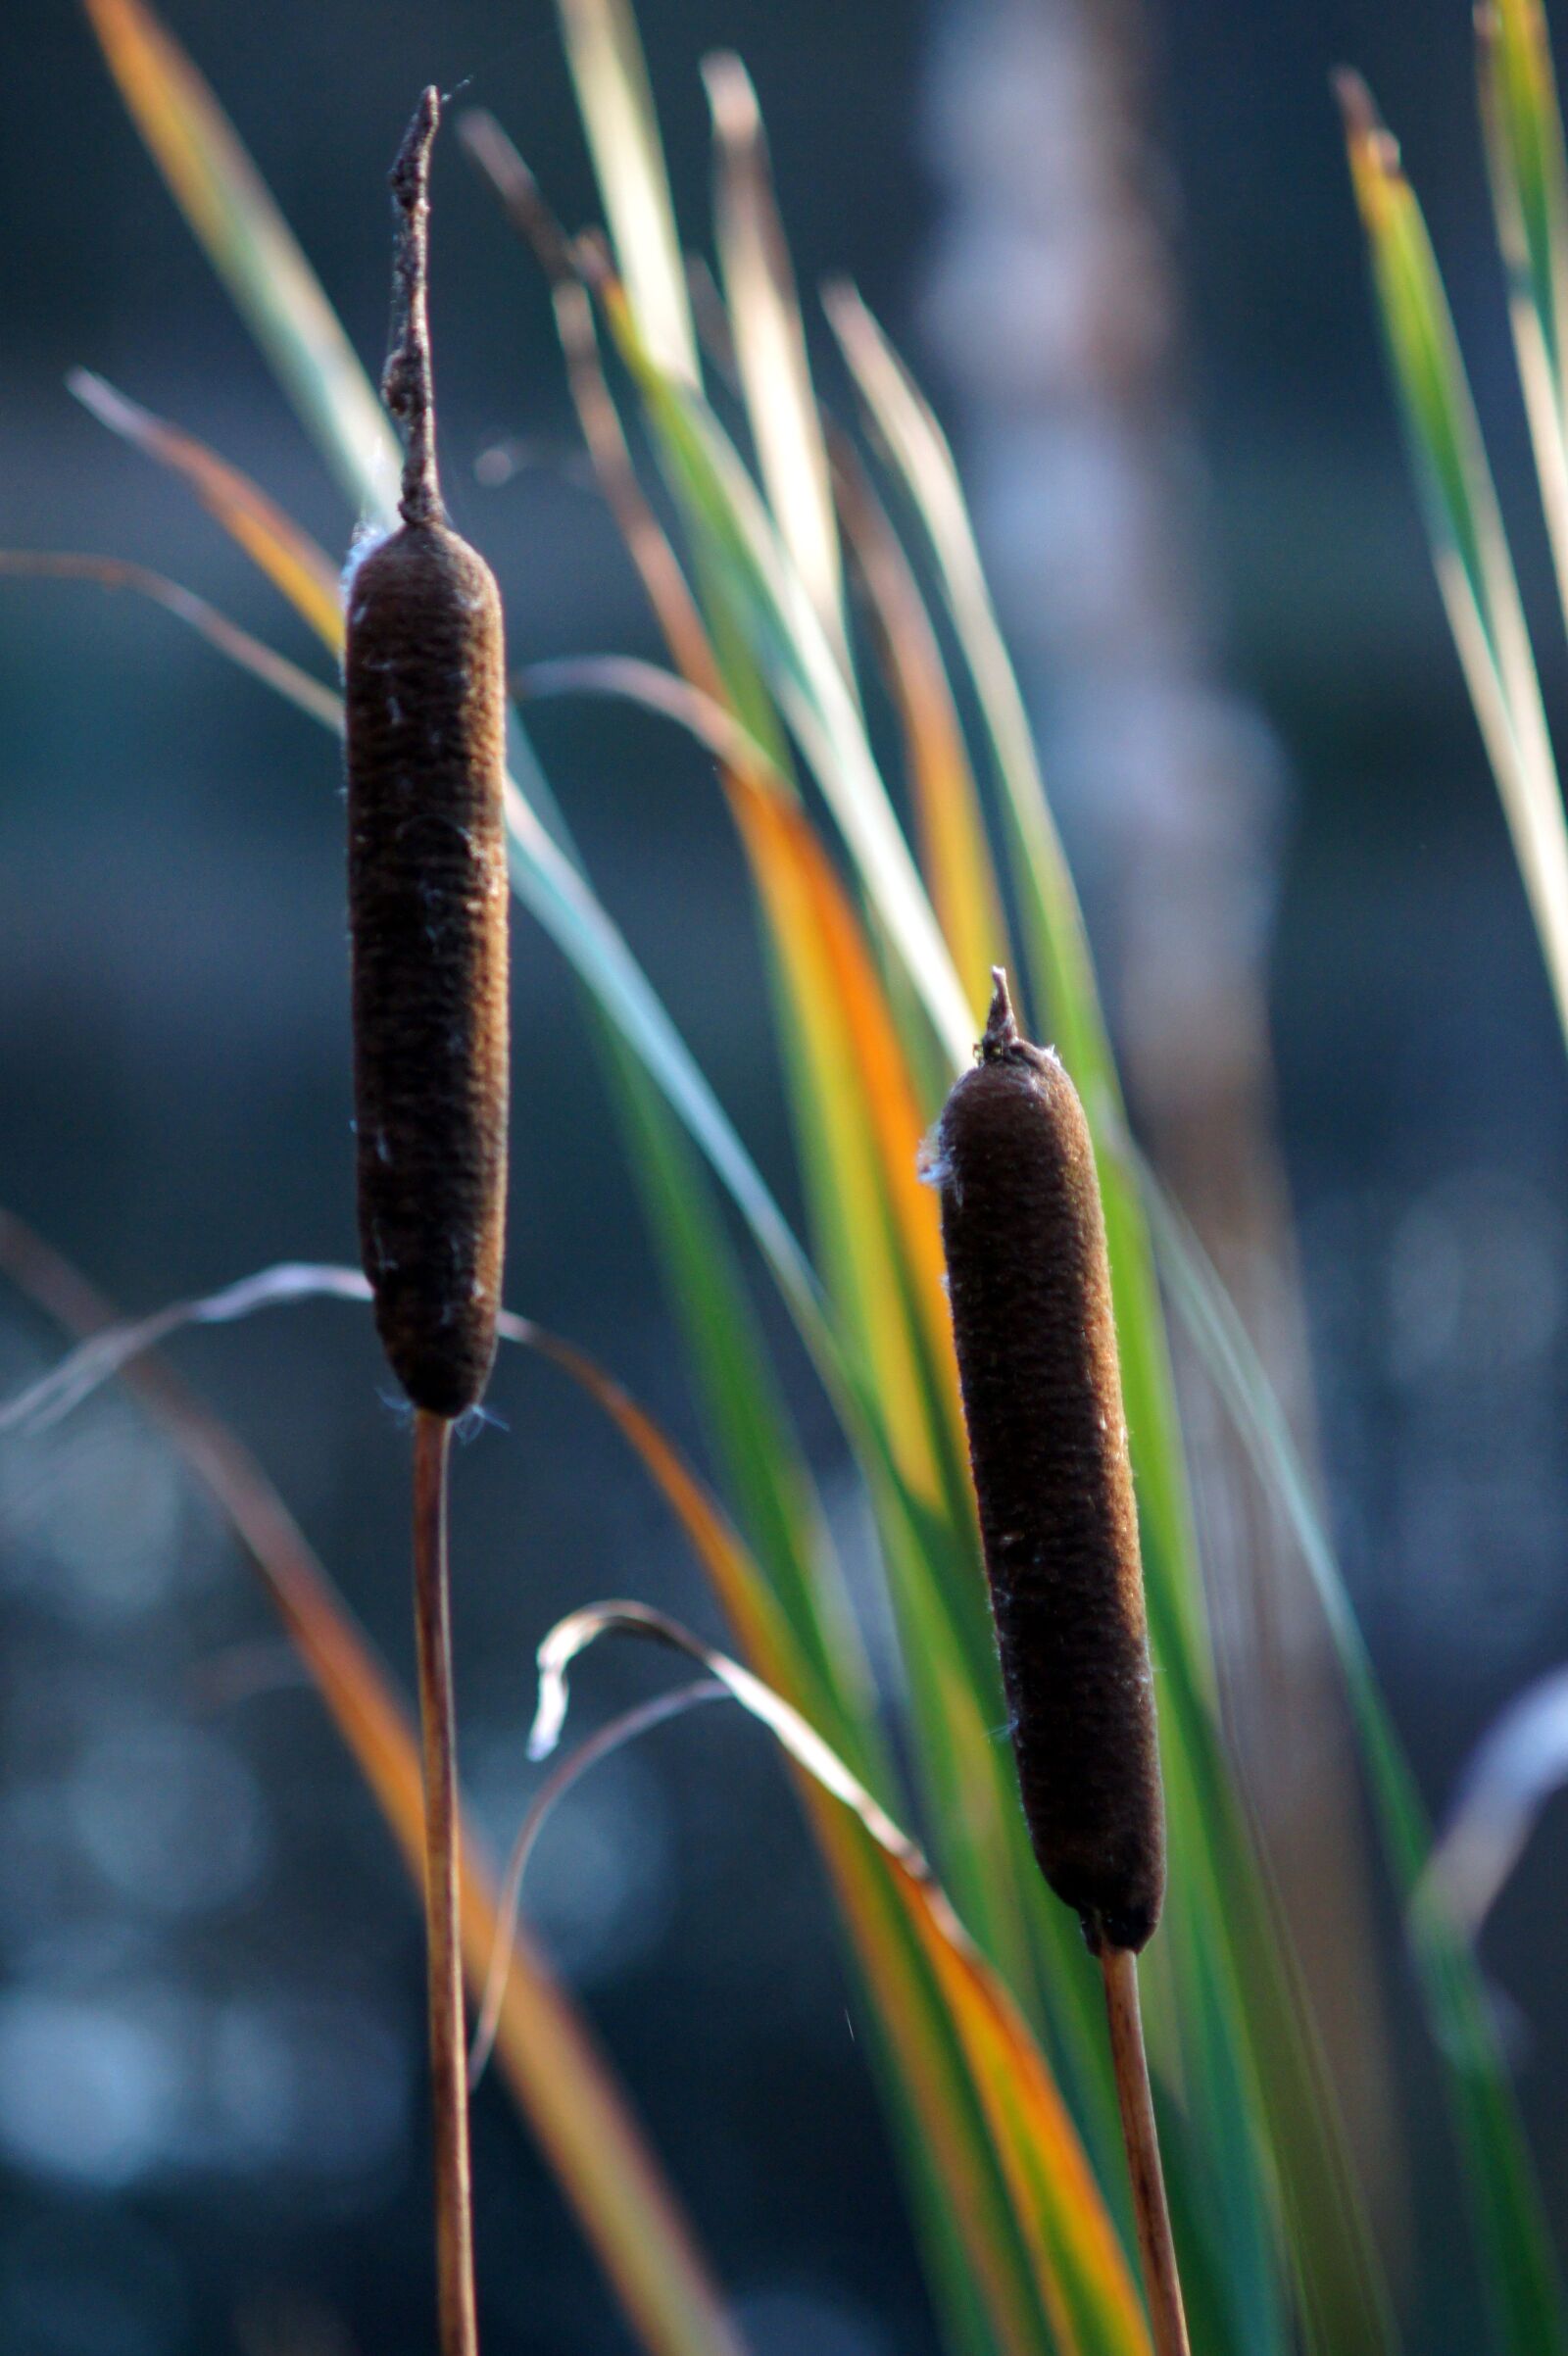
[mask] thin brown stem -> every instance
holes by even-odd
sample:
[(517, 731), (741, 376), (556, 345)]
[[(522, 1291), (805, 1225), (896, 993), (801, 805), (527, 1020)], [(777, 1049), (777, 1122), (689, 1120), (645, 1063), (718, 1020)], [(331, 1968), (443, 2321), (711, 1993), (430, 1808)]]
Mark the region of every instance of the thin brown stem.
[(1189, 2342), (1157, 2137), (1142, 2026), (1134, 1952), (1105, 1946), (1101, 1951), (1116, 2087), (1133, 2193), (1140, 2256), (1151, 2316), (1155, 2356), (1189, 2356)]
[(447, 1492), (451, 1427), (449, 1420), (420, 1409), (416, 1416), (414, 1444), (414, 1536), (416, 1613), (424, 1779), (426, 1842), (425, 1881), (435, 2200), (441, 2356), (477, 2356), (468, 2151), (466, 2049), (459, 1926), (459, 1833), (447, 1551)]

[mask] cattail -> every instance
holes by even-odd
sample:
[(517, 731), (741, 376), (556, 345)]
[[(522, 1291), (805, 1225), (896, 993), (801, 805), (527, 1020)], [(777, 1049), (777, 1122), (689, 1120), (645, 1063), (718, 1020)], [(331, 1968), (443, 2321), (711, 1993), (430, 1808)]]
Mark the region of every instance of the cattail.
[(439, 107), (433, 89), (422, 98), (391, 175), (401, 225), (398, 250), (401, 330), (383, 376), (384, 399), (408, 437), (399, 527), (356, 560), (349, 576), (345, 669), (359, 1213), (362, 1253), (387, 1356), (415, 1405), (448, 1419), (479, 1400), (494, 1358), (503, 1251), (508, 1092), (508, 894), (504, 834), (505, 666), (500, 600), (489, 566), (445, 521), (436, 472), (425, 284), (428, 158)]
[(929, 1173), (939, 1187), (954, 1328), (982, 1536), (1023, 1806), (1036, 1856), (1052, 1889), (1079, 1912), (1092, 1950), (1140, 1950), (1158, 1921), (1164, 1883), (1163, 1814), (1136, 1514), (1121, 1396), (1102, 1216), (1090, 1136), (1078, 1096), (1057, 1057), (1019, 1036), (1001, 970), (977, 1067), (956, 1081), (942, 1114)]
[(392, 168), (398, 323), (381, 389), (407, 442), (398, 529), (357, 557), (349, 571), (345, 666), (359, 1207), (362, 1252), (386, 1354), (414, 1403), (414, 1568), (424, 1795), (426, 1938), (441, 2356), (477, 2356), (460, 1921), (460, 1842), (447, 1535), (451, 1423), (479, 1401), (495, 1355), (503, 1253), (508, 1095), (508, 955), (504, 807), (505, 674), (500, 598), (488, 566), (445, 522), (437, 476), (427, 305), (428, 172), (440, 99), (425, 90)]

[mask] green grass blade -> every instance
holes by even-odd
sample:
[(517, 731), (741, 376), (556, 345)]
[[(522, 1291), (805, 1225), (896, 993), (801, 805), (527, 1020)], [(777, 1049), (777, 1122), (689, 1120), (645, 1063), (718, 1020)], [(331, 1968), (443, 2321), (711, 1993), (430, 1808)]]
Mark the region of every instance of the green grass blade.
[(642, 337), (662, 368), (690, 386), (700, 382), (699, 361), (681, 250), (647, 70), (632, 11), (626, 0), (558, 0), (561, 27), (612, 239)]
[(1441, 278), (1419, 206), (1364, 86), (1351, 74), (1339, 77), (1352, 179), (1369, 246), (1379, 316), (1423, 504), (1438, 578), (1542, 944), (1560, 1021), (1568, 1037), (1568, 830), (1531, 646), (1481, 434)]
[(1478, 87), (1488, 165), (1501, 251), (1508, 271), (1511, 324), (1561, 601), (1568, 614), (1568, 166), (1544, 15), (1539, 0), (1499, 0), (1499, 5), (1478, 7), (1476, 18)]
[(1476, 26), (1484, 124), (1505, 257), (1539, 316), (1544, 348), (1561, 409), (1568, 367), (1568, 163), (1544, 12), (1539, 0), (1497, 0), (1477, 10)]
[(342, 702), (338, 693), (238, 626), (195, 593), (139, 564), (91, 553), (0, 550), (0, 577), (87, 581), (110, 591), (126, 590), (149, 599), (201, 635), (222, 655), (321, 725), (336, 731), (342, 728)]
[(886, 1766), (869, 1735), (873, 1697), (859, 1638), (845, 1596), (818, 1497), (799, 1446), (723, 1225), (701, 1164), (633, 1050), (605, 1022), (603, 1034), (617, 1111), (627, 1142), (627, 1157), (663, 1273), (666, 1296), (678, 1323), (722, 1487), (811, 1673), (836, 1695), (845, 1714), (839, 1731), (856, 1771), (891, 1800)]

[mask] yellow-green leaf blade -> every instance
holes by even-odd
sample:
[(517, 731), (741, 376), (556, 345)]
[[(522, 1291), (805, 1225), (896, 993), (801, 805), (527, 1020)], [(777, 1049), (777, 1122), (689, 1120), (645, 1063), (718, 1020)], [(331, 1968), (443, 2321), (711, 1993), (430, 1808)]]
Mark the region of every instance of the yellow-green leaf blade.
[(1568, 1034), (1568, 830), (1530, 642), (1479, 426), (1443, 285), (1417, 200), (1400, 167), (1398, 152), (1357, 77), (1344, 74), (1339, 81), (1352, 179), (1370, 250), (1379, 314), (1420, 489), (1440, 585), (1528, 895), (1562, 1025)]
[(299, 411), (331, 462), (352, 504), (372, 514), (391, 515), (402, 460), (383, 411), (314, 272), (241, 142), (206, 83), (144, 0), (85, 0), (88, 14), (128, 109), (179, 205)]
[(626, 0), (558, 0), (563, 35), (613, 246), (642, 336), (661, 367), (690, 385), (699, 382), (698, 355), (680, 245), (647, 71), (633, 14)]

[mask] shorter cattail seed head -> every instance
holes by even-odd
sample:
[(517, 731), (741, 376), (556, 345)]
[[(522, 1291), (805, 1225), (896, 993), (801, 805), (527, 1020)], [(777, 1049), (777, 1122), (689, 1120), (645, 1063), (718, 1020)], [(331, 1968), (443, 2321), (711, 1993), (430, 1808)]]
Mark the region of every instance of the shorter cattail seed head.
[(1054, 1890), (1079, 1912), (1091, 1947), (1141, 1948), (1156, 1926), (1164, 1885), (1164, 1827), (1137, 1522), (1123, 1412), (1103, 1224), (1092, 1144), (1078, 1096), (1057, 1057), (1019, 1036), (1002, 972), (977, 1066), (955, 1084), (940, 1120), (927, 1172), (939, 1188), (954, 1329), (988, 1579), (1024, 1811), (1038, 1862)]

